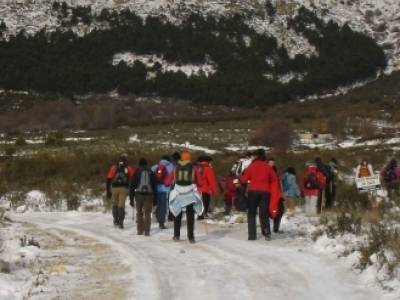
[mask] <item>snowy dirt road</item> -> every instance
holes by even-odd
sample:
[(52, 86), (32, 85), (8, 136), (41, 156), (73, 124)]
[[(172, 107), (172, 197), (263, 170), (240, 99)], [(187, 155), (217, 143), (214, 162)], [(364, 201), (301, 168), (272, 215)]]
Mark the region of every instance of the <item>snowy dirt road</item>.
[[(269, 243), (263, 240), (247, 242), (246, 224), (222, 226), (200, 223), (196, 223), (197, 244), (191, 245), (184, 239), (179, 242), (172, 242), (172, 229), (161, 231), (153, 224), (151, 237), (137, 236), (133, 221), (128, 217), (125, 228), (121, 230), (113, 227), (110, 215), (98, 213), (32, 213), (12, 216), (14, 220), (34, 225), (42, 232), (58, 232), (60, 238), (73, 236), (77, 244), (85, 241), (98, 246), (93, 248), (85, 248), (96, 260), (95, 266), (104, 265), (96, 271), (96, 290), (105, 293), (90, 293), (94, 283), (75, 276), (71, 270), (68, 289), (59, 294), (59, 299), (109, 299), (110, 294), (116, 295), (112, 299), (258, 299), (300, 299), (349, 300), (353, 299), (368, 300), (386, 299), (377, 287), (364, 287), (356, 275), (348, 271), (334, 260), (319, 255), (314, 252), (305, 239), (289, 233), (281, 236), (275, 235)], [(84, 265), (87, 255), (75, 256), (76, 262)], [(181, 236), (185, 237), (184, 225)], [(73, 281), (79, 278), (78, 282)]]

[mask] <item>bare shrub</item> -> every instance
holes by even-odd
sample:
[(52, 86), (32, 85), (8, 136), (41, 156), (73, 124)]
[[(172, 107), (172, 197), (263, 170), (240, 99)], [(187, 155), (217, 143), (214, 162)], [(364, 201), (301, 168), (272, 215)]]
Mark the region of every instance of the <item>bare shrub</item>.
[(250, 145), (264, 146), (271, 147), (277, 152), (286, 152), (292, 144), (293, 138), (293, 130), (289, 125), (284, 119), (276, 118), (272, 118), (265, 121), (255, 132), (251, 134), (250, 139)]

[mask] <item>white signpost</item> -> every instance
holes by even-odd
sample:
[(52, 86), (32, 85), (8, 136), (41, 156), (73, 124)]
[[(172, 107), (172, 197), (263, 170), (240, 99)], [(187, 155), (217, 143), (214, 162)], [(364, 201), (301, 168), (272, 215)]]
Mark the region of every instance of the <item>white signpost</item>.
[(380, 189), (381, 186), (380, 177), (379, 175), (373, 175), (373, 176), (357, 178), (355, 180), (357, 188), (360, 192), (376, 191), (376, 190)]

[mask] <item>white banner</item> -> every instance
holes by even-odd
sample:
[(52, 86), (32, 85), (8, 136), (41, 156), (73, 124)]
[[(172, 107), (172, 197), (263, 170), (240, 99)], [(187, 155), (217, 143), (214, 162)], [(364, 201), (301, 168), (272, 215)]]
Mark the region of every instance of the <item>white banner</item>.
[(357, 189), (362, 190), (374, 190), (379, 189), (381, 185), (380, 180), (380, 176), (378, 175), (373, 175), (373, 176), (358, 178), (355, 179)]

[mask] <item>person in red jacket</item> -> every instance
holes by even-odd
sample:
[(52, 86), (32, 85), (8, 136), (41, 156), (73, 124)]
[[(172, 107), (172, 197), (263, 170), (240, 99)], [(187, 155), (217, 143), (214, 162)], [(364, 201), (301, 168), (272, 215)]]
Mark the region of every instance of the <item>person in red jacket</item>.
[(305, 214), (310, 217), (317, 216), (318, 212), (317, 206), (318, 204), (318, 198), (321, 190), (325, 189), (326, 181), (326, 176), (322, 173), (314, 162), (309, 162), (302, 178), (301, 187), (305, 200)]
[(215, 173), (212, 164), (212, 158), (207, 156), (199, 158), (197, 162), (196, 169), (197, 176), (198, 180), (196, 180), (196, 184), (199, 191), (202, 195), (202, 199), (204, 204), (204, 210), (203, 214), (198, 219), (203, 219), (208, 217), (209, 207), (210, 207), (211, 197), (217, 195), (217, 182)]
[(265, 240), (271, 240), (271, 233), (269, 221), (267, 222), (269, 215), (268, 209), (269, 205), (271, 186), (278, 180), (271, 166), (266, 161), (265, 149), (259, 149), (256, 153), (256, 159), (253, 161), (240, 178), (240, 181), (244, 184), (248, 183), (248, 240), (256, 240), (256, 222), (257, 208), (261, 223), (261, 227), (265, 234)]
[[(107, 174), (106, 187), (107, 195), (107, 199), (112, 200), (112, 207), (113, 221), (115, 226), (119, 226), (122, 230), (125, 216), (125, 201), (129, 193), (129, 186), (131, 178), (134, 173), (134, 167), (129, 166), (127, 156), (126, 154), (122, 154), (116, 164), (111, 166)], [(131, 199), (131, 203), (133, 203), (133, 199)]]
[(219, 184), (220, 190), (223, 194), (224, 198), (224, 201), (225, 215), (229, 215), (232, 209), (234, 197), (235, 197), (237, 188), (234, 182), (236, 178), (237, 178), (232, 170), (231, 170), (227, 176), (221, 178)]

